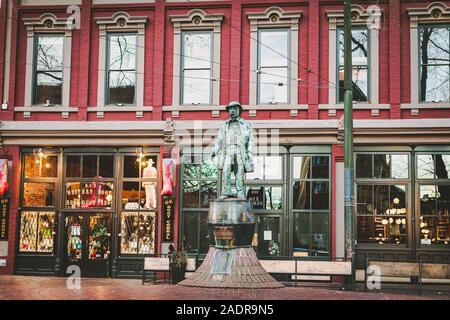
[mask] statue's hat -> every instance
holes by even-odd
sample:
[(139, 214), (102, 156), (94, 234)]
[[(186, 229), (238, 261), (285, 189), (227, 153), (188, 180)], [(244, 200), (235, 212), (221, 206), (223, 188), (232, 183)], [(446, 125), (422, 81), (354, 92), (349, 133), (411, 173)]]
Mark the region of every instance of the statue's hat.
[(240, 110), (240, 114), (242, 114), (243, 110), (243, 109), (242, 105), (238, 102), (237, 101), (234, 101), (230, 102), (226, 107), (227, 112), (229, 108), (237, 106), (237, 108), (238, 106)]

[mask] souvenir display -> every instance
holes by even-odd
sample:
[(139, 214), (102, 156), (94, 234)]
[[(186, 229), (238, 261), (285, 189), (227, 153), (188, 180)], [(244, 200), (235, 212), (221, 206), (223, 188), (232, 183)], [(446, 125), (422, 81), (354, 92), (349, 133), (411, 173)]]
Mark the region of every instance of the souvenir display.
[(121, 229), (121, 254), (151, 254), (155, 253), (155, 212), (144, 212), (140, 213), (136, 212), (122, 212)]
[(37, 250), (40, 252), (47, 252), (51, 253), (53, 250), (53, 243), (54, 225), (54, 221), (55, 217), (54, 213), (48, 213), (44, 212), (39, 214), (38, 230), (38, 239)]
[(81, 226), (83, 220), (78, 218), (72, 217), (66, 217), (66, 224), (68, 232), (67, 237), (68, 237), (67, 242), (67, 254), (70, 262), (75, 262), (82, 258), (82, 224)]
[(20, 241), (19, 250), (22, 252), (32, 252), (36, 251), (36, 243), (37, 221), (37, 212), (27, 212), (25, 211), (21, 213), (20, 228)]
[(102, 219), (98, 219), (94, 217), (90, 217), (90, 224), (94, 224), (90, 228), (89, 241), (89, 259), (93, 260), (94, 259), (104, 258), (109, 246), (108, 243), (108, 239), (107, 220), (105, 224)]

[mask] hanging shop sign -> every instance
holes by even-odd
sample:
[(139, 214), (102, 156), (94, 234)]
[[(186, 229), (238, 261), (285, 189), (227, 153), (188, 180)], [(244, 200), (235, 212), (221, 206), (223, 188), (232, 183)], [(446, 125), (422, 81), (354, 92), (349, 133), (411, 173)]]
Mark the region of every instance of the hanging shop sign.
[(0, 241), (8, 241), (8, 233), (9, 211), (10, 206), (9, 193), (9, 164), (7, 159), (0, 159)]
[(175, 203), (174, 199), (170, 196), (163, 196), (163, 220), (162, 241), (165, 242), (173, 242), (174, 236), (173, 238), (174, 226), (173, 228), (174, 222), (174, 215)]
[(8, 198), (3, 198), (1, 199), (0, 200), (0, 241), (7, 241), (8, 239), (8, 230), (9, 212), (10, 202)]

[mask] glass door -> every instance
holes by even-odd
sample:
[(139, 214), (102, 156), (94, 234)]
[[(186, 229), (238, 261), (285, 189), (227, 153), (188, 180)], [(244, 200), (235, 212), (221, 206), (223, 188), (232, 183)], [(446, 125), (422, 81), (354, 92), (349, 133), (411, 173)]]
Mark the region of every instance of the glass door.
[(68, 214), (65, 219), (66, 243), (66, 262), (67, 266), (72, 265), (76, 265), (80, 268), (82, 277), (108, 277), (110, 266), (109, 262), (110, 258), (110, 229), (111, 227), (110, 214), (106, 213), (100, 213), (98, 214)]

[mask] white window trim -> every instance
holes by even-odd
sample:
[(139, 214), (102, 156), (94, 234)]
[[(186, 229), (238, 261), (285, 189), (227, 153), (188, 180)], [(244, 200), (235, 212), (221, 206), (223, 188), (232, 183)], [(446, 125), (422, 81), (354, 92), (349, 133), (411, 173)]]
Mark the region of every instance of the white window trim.
[(411, 112), (415, 111), (418, 115), (418, 109), (435, 109), (450, 108), (450, 102), (440, 102), (436, 103), (432, 102), (420, 102), (419, 95), (419, 26), (422, 24), (450, 24), (450, 7), (441, 2), (432, 2), (427, 7), (406, 9), (410, 19), (410, 57), (411, 99), (411, 103), (401, 105), (401, 109), (411, 109)]
[(26, 108), (33, 107), (33, 93), (34, 79), (33, 75), (34, 71), (34, 49), (35, 33), (44, 33), (48, 34), (53, 33), (59, 33), (64, 35), (63, 40), (63, 44), (62, 93), (61, 106), (56, 106), (59, 111), (62, 108), (68, 108), (70, 104), (71, 58), (72, 36), (73, 23), (71, 18), (57, 18), (54, 14), (48, 13), (44, 13), (38, 18), (24, 18), (23, 20), (27, 30), (26, 70), (25, 85), (25, 96), (24, 107)]
[[(105, 107), (106, 91), (106, 66), (107, 56), (106, 58), (107, 39), (108, 33), (137, 32), (136, 64), (136, 102), (134, 107), (141, 108), (144, 106), (144, 87), (145, 45), (145, 29), (147, 21), (147, 17), (143, 16), (130, 16), (128, 13), (121, 11), (115, 13), (112, 17), (99, 17), (95, 18), (96, 22), (99, 27), (99, 50), (98, 73), (97, 107)], [(115, 109), (116, 105), (108, 105), (107, 107), (112, 107)]]
[[(299, 47), (298, 38), (299, 22), (302, 15), (302, 11), (284, 11), (283, 9), (274, 6), (266, 9), (264, 12), (248, 13), (248, 18), (250, 22), (250, 59), (249, 90), (249, 106), (255, 106), (255, 110), (260, 106), (271, 106), (271, 109), (277, 109), (278, 106), (293, 105), (298, 106), (298, 92), (297, 88), (298, 82), (298, 57)], [(274, 105), (268, 104), (261, 104), (257, 105), (257, 77), (255, 70), (257, 69), (258, 39), (258, 28), (290, 28), (290, 61), (288, 61), (289, 71), (290, 76), (287, 82), (290, 89), (287, 104), (278, 104)]]
[[(181, 105), (181, 63), (182, 41), (181, 37), (182, 31), (213, 31), (213, 36), (212, 42), (213, 44), (213, 60), (211, 63), (212, 77), (216, 81), (212, 81), (211, 90), (211, 98), (212, 106), (219, 106), (220, 100), (220, 70), (221, 48), (221, 25), (224, 15), (222, 14), (208, 14), (199, 9), (194, 9), (184, 15), (174, 15), (170, 16), (174, 29), (173, 64), (173, 76), (172, 105), (176, 110), (181, 106), (183, 110), (190, 111), (194, 110), (198, 107), (190, 105)], [(203, 103), (198, 106), (204, 106)]]
[[(359, 26), (366, 27), (369, 32), (369, 87), (369, 95), (367, 103), (358, 103), (358, 105), (365, 109), (374, 107), (378, 109), (386, 109), (387, 105), (379, 106), (379, 43), (380, 21), (383, 11), (370, 12), (359, 5), (352, 5), (351, 9), (352, 19), (352, 26)], [(328, 104), (319, 106), (319, 109), (342, 109), (344, 104), (337, 101), (338, 81), (335, 76), (337, 68), (337, 29), (344, 26), (344, 10), (327, 10), (326, 14), (329, 21), (329, 78), (331, 83), (336, 83), (336, 86), (329, 85)]]

